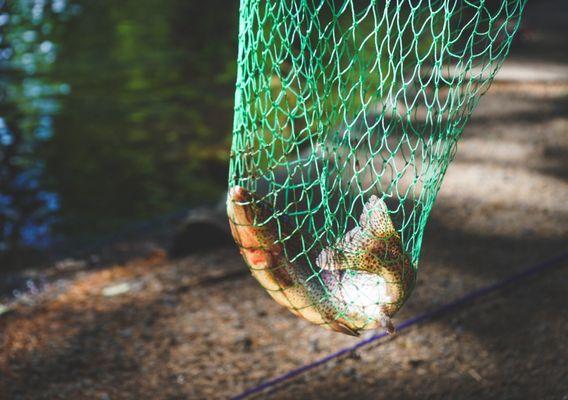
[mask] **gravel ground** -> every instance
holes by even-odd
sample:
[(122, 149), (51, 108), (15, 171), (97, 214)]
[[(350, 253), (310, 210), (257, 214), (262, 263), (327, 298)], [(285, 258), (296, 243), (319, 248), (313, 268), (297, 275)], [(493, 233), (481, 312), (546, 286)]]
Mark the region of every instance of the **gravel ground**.
[[(361, 340), (318, 328), (297, 318), (275, 303), (250, 276), (234, 247), (170, 261), (158, 244), (149, 244), (141, 257), (84, 269), (82, 261), (59, 263), (53, 270), (67, 271), (61, 283), (48, 285), (41, 294), (22, 297), (0, 316), (0, 399), (195, 399), (226, 398), (263, 381)], [(425, 234), (417, 290), (396, 319), (397, 323), (568, 249), (568, 74), (565, 79), (513, 81), (505, 78), (496, 82), (482, 101), (463, 137), (457, 157), (448, 172)], [(455, 311), (416, 326), (314, 370), (269, 393), (261, 393), (257, 398), (292, 399), (304, 398), (327, 399), (361, 398), (378, 399), (498, 399), (568, 399), (566, 291), (568, 271), (566, 262), (552, 270), (482, 298)], [(516, 75), (532, 63), (527, 55), (547, 30), (538, 31), (505, 66)], [(526, 20), (529, 27), (537, 30), (544, 2), (537, 2)], [(559, 55), (552, 61), (561, 75), (568, 64)], [(537, 63), (547, 63), (540, 55)]]

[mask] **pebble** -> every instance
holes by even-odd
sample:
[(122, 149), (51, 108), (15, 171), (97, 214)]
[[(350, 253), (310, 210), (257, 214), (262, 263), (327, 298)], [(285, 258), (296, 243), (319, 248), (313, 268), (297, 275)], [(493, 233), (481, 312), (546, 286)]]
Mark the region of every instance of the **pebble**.
[(8, 306), (1, 304), (0, 305), (0, 316), (4, 314), (6, 314), (12, 311), (12, 308)]
[(126, 293), (130, 291), (132, 286), (128, 283), (121, 283), (119, 284), (111, 285), (103, 288), (101, 293), (105, 296), (107, 297), (111, 297)]

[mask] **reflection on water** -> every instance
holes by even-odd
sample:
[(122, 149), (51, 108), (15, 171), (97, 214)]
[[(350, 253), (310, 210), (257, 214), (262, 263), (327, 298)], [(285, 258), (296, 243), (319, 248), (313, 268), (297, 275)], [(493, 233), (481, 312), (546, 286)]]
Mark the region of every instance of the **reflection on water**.
[(236, 48), (237, 2), (184, 0), (157, 1), (153, 0), (0, 0), (0, 83), (1, 87), (0, 120), (0, 250), (21, 245), (47, 246), (56, 237), (110, 231), (127, 222), (146, 218), (213, 198), (219, 193), (225, 182), (227, 151), (230, 141)]

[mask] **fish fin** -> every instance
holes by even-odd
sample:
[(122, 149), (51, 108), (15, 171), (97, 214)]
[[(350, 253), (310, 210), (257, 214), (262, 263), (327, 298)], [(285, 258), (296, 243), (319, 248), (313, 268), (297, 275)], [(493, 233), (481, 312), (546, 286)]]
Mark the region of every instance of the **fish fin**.
[(358, 337), (360, 334), (358, 331), (351, 328), (345, 323), (339, 320), (335, 320), (329, 323), (329, 327), (335, 331), (338, 332), (352, 336)]
[(361, 229), (366, 230), (370, 230), (375, 236), (389, 236), (397, 233), (388, 212), (388, 208), (382, 199), (373, 194), (364, 206), (359, 222)]
[(353, 242), (357, 240), (357, 236), (358, 236), (361, 230), (359, 227), (355, 227), (346, 233), (342, 241), (344, 246), (349, 246), (354, 243)]
[(359, 251), (358, 244), (359, 237), (361, 233), (361, 229), (359, 227), (355, 227), (346, 233), (334, 246), (325, 248), (318, 256), (315, 264), (323, 270), (339, 270), (352, 269), (346, 259), (346, 253), (351, 253)]
[(327, 247), (317, 256), (316, 261), (316, 265), (323, 270), (334, 270), (338, 268), (341, 264), (338, 260), (339, 255), (337, 251), (331, 247)]
[(392, 335), (396, 333), (396, 329), (390, 318), (385, 313), (381, 313), (380, 317), (379, 318), (381, 326), (382, 326), (389, 335)]
[[(345, 234), (343, 238), (339, 241), (337, 247), (342, 250), (338, 252), (343, 255), (348, 254), (356, 254), (361, 251), (360, 244), (362, 232), (362, 228), (357, 226), (356, 226)], [(346, 260), (341, 260), (344, 262)]]

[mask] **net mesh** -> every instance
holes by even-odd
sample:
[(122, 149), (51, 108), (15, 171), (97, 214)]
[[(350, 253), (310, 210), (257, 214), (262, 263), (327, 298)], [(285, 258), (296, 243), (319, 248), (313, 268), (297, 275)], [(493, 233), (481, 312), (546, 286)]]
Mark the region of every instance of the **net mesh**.
[[(255, 276), (275, 299), (302, 317), (335, 329), (355, 331), (377, 325), (375, 321), (395, 313), (414, 285), (399, 282), (413, 281), (418, 263), (424, 227), (459, 138), (471, 114), (505, 58), (519, 23), (525, 0), (479, 1), (428, 0), (272, 0), (241, 0), (239, 46), (234, 126), (228, 187), (244, 189), (228, 201), (249, 207), (249, 225), (266, 231), (251, 231), (263, 239), (248, 243), (241, 229), (248, 225), (229, 211), (233, 234)], [(273, 259), (260, 261), (248, 253), (271, 254)], [(388, 285), (394, 281), (402, 294)]]

